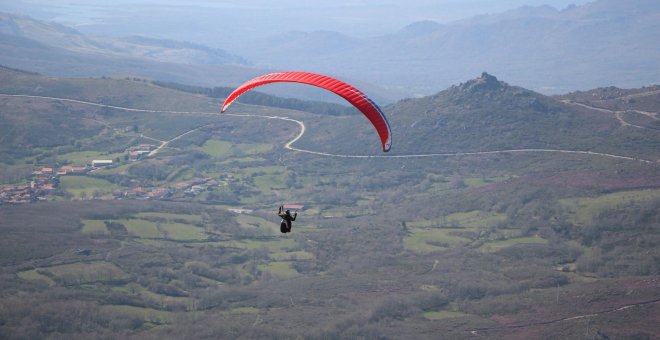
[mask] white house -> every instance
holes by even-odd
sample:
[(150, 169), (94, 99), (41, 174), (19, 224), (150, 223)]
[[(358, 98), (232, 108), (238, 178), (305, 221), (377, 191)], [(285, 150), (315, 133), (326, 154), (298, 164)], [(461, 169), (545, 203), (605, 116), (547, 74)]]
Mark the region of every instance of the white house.
[(98, 167), (109, 166), (113, 164), (113, 161), (111, 160), (93, 160), (92, 163), (92, 167)]

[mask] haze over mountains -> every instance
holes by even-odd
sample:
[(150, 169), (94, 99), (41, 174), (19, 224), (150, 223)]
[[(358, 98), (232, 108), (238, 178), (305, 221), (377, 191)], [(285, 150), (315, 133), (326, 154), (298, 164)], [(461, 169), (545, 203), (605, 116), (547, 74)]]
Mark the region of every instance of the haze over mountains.
[[(220, 84), (234, 73), (232, 65), (247, 64), (246, 60), (222, 50), (191, 43), (134, 36), (122, 38), (87, 36), (72, 28), (57, 24), (38, 21), (26, 16), (19, 16), (0, 13), (0, 43), (1, 49), (0, 64), (56, 76), (102, 76), (127, 75), (149, 77), (156, 79), (201, 85)], [(256, 70), (241, 69), (237, 82), (248, 74), (256, 74)], [(214, 75), (208, 78), (204, 75), (208, 73)]]
[(495, 15), (481, 16), (445, 25), (429, 21), (414, 23), (393, 34), (367, 39), (360, 39), (331, 32), (294, 32), (258, 42), (252, 54), (247, 46), (235, 50), (250, 59), (257, 65), (266, 64), (270, 66), (316, 68), (326, 72), (344, 72), (375, 83), (411, 89), (419, 93), (429, 94), (484, 71), (494, 73), (522, 86), (546, 93), (559, 93), (611, 84), (623, 87), (634, 87), (657, 82), (660, 77), (660, 51), (655, 47), (660, 36), (660, 2), (647, 0), (625, 1), (600, 0), (583, 6), (574, 6), (560, 11), (547, 6), (539, 7), (525, 7)]
[(192, 1), (170, 0), (118, 0), (110, 2), (99, 0), (70, 0), (66, 1), (36, 0), (15, 0), (10, 2), (0, 3), (0, 11), (27, 14), (40, 20), (53, 21), (77, 28), (86, 34), (97, 35), (127, 36), (141, 34), (157, 37), (211, 44), (231, 45), (247, 38), (294, 30), (304, 30), (308, 31), (323, 30), (334, 31), (359, 37), (375, 36), (396, 31), (410, 23), (422, 20), (431, 20), (446, 23), (486, 13), (497, 13), (525, 5), (536, 6), (548, 4), (560, 9), (573, 4), (581, 5), (593, 0), (430, 0), (413, 0), (404, 4), (395, 0), (334, 1), (318, 0), (282, 0), (275, 2), (268, 0), (235, 1), (201, 0)]
[[(414, 22), (393, 33), (367, 37), (326, 30), (299, 30), (282, 33), (259, 32), (231, 43), (225, 41), (233, 32), (205, 36), (197, 32), (206, 45), (144, 38), (92, 38), (67, 28), (4, 15), (0, 25), (2, 29), (0, 64), (57, 75), (90, 75), (129, 74), (195, 85), (233, 85), (265, 70), (301, 69), (324, 73), (368, 83), (372, 96), (384, 101), (392, 101), (409, 96), (430, 94), (486, 71), (525, 87), (546, 94), (554, 94), (603, 86), (636, 87), (657, 83), (660, 78), (660, 51), (656, 48), (660, 30), (660, 2), (649, 0), (620, 1), (601, 0), (560, 10), (548, 6), (524, 7), (497, 14), (479, 16), (444, 24), (431, 21)], [(104, 57), (91, 57), (99, 49), (103, 50)], [(180, 36), (186, 35), (186, 27), (179, 25)], [(141, 35), (150, 36), (146, 28)], [(288, 88), (282, 94), (292, 93)]]

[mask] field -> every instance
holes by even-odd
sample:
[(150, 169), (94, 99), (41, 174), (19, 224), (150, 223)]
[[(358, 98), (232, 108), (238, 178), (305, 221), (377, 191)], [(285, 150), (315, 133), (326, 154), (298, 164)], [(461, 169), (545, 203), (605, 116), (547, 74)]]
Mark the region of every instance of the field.
[[(405, 249), (421, 253), (428, 253), (450, 248), (462, 247), (479, 243), (485, 245), (490, 245), (496, 241), (501, 249), (507, 245), (523, 243), (516, 237), (519, 233), (507, 231), (498, 227), (507, 221), (506, 215), (475, 210), (467, 212), (450, 214), (437, 219), (407, 222), (409, 234), (404, 240)], [(493, 241), (494, 237), (507, 240)]]
[(204, 232), (204, 229), (187, 224), (179, 223), (166, 223), (157, 225), (158, 230), (160, 231), (163, 237), (175, 240), (185, 241), (196, 240), (203, 240), (207, 238)]
[(91, 283), (116, 282), (123, 281), (129, 279), (128, 275), (112, 263), (104, 262), (83, 262), (79, 263), (60, 265), (36, 269), (37, 273), (50, 277), (54, 281), (66, 286), (71, 285), (79, 285)]
[(104, 196), (110, 194), (114, 190), (119, 188), (118, 186), (105, 180), (91, 177), (81, 176), (62, 176), (60, 179), (60, 183), (61, 189), (70, 194), (75, 198), (81, 199), (83, 198)]
[(203, 152), (204, 152), (212, 157), (217, 158), (225, 158), (231, 155), (230, 153), (232, 148), (232, 143), (225, 141), (213, 140), (209, 140), (204, 144), (202, 148)]
[(35, 269), (31, 270), (30, 270), (17, 273), (18, 277), (24, 280), (32, 281), (36, 280), (37, 281), (42, 281), (47, 282), (48, 286), (52, 286), (56, 285), (56, 282), (48, 276), (40, 273)]
[(268, 221), (264, 219), (259, 217), (242, 214), (236, 217), (237, 221), (242, 228), (251, 229), (268, 230), (270, 234), (274, 235), (280, 232), (279, 229), (279, 223), (272, 221)]
[(173, 213), (165, 213), (147, 212), (139, 213), (134, 216), (137, 218), (152, 218), (168, 220), (174, 221), (179, 220), (184, 221), (189, 224), (199, 223), (206, 219), (204, 215), (181, 214)]
[(137, 218), (130, 218), (132, 219), (112, 220), (108, 221), (118, 223), (125, 227), (129, 234), (140, 238), (155, 239), (167, 239), (181, 241), (206, 240), (207, 236), (205, 234), (203, 229), (187, 223), (165, 222), (158, 222)]
[(571, 217), (576, 224), (583, 225), (589, 224), (593, 222), (593, 217), (604, 211), (618, 207), (622, 207), (631, 206), (640, 203), (660, 200), (660, 190), (636, 190), (634, 191), (626, 191), (603, 195), (596, 197), (571, 198), (563, 199), (560, 202), (568, 211)]
[(540, 237), (536, 236), (534, 237), (523, 237), (511, 238), (503, 240), (494, 240), (486, 242), (477, 249), (481, 251), (488, 252), (495, 252), (505, 248), (510, 247), (515, 245), (528, 244), (547, 244), (548, 241)]
[(265, 153), (273, 149), (273, 145), (269, 144), (234, 144), (228, 141), (216, 140), (207, 140), (202, 147), (202, 151), (214, 158), (221, 159), (225, 159), (231, 156), (240, 158), (243, 157)]
[(291, 267), (291, 263), (287, 262), (280, 262), (274, 261), (276, 262), (271, 262), (266, 265), (260, 265), (259, 268), (262, 271), (268, 272), (278, 277), (285, 278), (292, 278), (298, 275), (297, 271)]
[(93, 233), (106, 234), (109, 232), (108, 231), (104, 222), (100, 220), (82, 220), (83, 226), (81, 231), (84, 233)]
[(121, 165), (116, 166), (109, 168), (103, 168), (95, 171), (94, 174), (102, 176), (109, 175), (124, 174), (128, 173), (129, 167), (130, 169), (131, 164), (123, 164)]
[(414, 230), (411, 235), (404, 240), (405, 247), (410, 250), (423, 253), (428, 253), (436, 251), (443, 250), (443, 248), (447, 248), (463, 246), (469, 243), (470, 240), (462, 237), (450, 235), (451, 230)]

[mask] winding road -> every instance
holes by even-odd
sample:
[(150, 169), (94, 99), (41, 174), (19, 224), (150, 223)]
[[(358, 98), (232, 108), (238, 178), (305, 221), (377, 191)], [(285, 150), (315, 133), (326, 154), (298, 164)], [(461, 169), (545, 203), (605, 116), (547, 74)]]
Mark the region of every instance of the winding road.
[[(210, 126), (213, 124), (206, 124), (204, 125), (203, 125), (185, 132), (169, 140), (165, 141), (159, 141), (162, 143), (158, 147), (150, 152), (149, 152), (148, 156), (153, 156), (159, 152), (170, 143), (179, 139), (183, 137), (204, 127)], [(143, 137), (146, 138), (152, 139), (154, 138), (147, 137)]]
[(660, 131), (660, 130), (656, 129), (633, 124), (625, 121), (622, 115), (627, 112), (634, 112), (639, 113), (648, 117), (655, 120), (660, 120), (655, 113), (645, 111), (635, 110), (628, 110), (618, 111), (597, 107), (592, 106), (581, 103), (575, 102), (568, 100), (561, 100), (561, 102), (571, 105), (578, 106), (602, 112), (613, 114), (617, 119), (622, 126), (628, 126), (640, 129), (656, 131)]
[[(351, 155), (322, 152), (298, 148), (293, 146), (305, 133), (306, 127), (302, 121), (282, 116), (247, 114), (219, 113), (213, 112), (158, 110), (129, 108), (125, 107), (90, 102), (72, 99), (44, 96), (13, 94), (0, 94), (0, 96), (39, 99), (76, 103), (81, 104), (133, 112), (188, 114), (209, 115), (241, 117), (251, 117), (265, 119), (276, 119), (296, 123), (300, 127), (300, 131), (293, 139), (286, 143), (284, 147), (289, 150), (299, 152), (329, 157), (346, 158), (369, 159), (378, 158), (418, 158), (441, 157), (453, 157), (515, 153), (551, 153), (572, 154), (596, 156), (654, 164), (660, 162), (660, 160), (648, 160), (632, 156), (620, 155), (590, 151), (555, 149), (531, 148), (470, 152), (437, 153), (394, 155)], [(568, 103), (614, 114), (621, 122), (634, 127), (648, 129), (646, 128), (626, 123), (613, 111), (589, 106), (584, 104), (569, 102)], [(204, 125), (186, 132), (168, 141), (161, 141), (162, 143), (157, 150), (161, 150), (170, 142), (207, 125)], [(156, 149), (150, 155), (157, 154)]]

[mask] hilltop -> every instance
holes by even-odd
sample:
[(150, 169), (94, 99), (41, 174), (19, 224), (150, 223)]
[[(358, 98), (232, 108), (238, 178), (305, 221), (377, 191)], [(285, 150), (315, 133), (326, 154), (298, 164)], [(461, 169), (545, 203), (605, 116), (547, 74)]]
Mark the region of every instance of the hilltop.
[[(589, 102), (579, 105), (566, 101), (564, 97), (550, 97), (499, 80), (493, 75), (484, 72), (481, 76), (426, 97), (406, 99), (383, 108), (393, 129), (394, 146), (391, 154), (412, 154), (476, 152), (533, 148), (539, 149), (589, 151), (615, 154), (654, 160), (658, 158), (657, 150), (660, 145), (657, 133), (649, 130), (631, 128), (621, 121), (616, 112), (588, 106)], [(341, 136), (337, 139), (334, 134), (317, 142), (305, 138), (317, 148), (329, 145), (343, 153), (354, 153), (360, 150), (349, 143), (351, 130), (347, 125), (359, 123), (353, 122), (334, 130)], [(646, 96), (640, 96), (637, 100), (651, 103), (658, 98), (658, 93), (652, 91)], [(369, 137), (367, 133), (360, 133), (358, 138), (366, 144)], [(329, 119), (317, 128), (322, 129), (324, 124), (333, 124)], [(337, 124), (343, 124), (341, 120), (336, 120)]]

